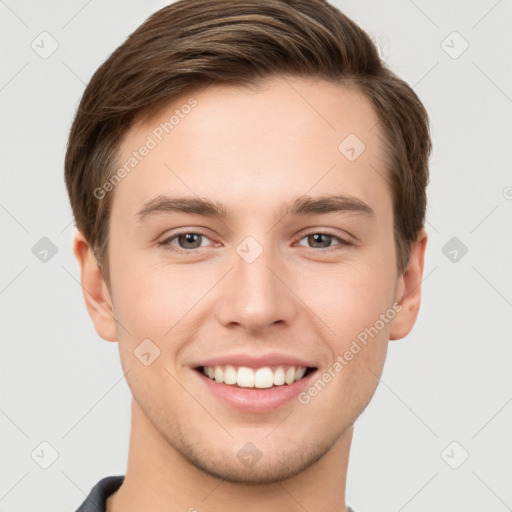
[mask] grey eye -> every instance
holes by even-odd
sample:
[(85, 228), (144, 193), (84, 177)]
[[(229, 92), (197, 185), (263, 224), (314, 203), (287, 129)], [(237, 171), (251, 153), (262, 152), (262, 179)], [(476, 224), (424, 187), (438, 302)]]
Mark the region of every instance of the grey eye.
[(200, 247), (203, 235), (198, 233), (185, 233), (177, 236), (176, 238), (180, 247), (184, 249), (192, 249)]

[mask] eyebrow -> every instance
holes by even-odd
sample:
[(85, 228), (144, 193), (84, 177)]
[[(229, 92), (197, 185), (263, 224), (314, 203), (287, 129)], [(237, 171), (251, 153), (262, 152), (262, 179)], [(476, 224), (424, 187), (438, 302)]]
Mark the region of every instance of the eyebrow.
[[(375, 218), (375, 212), (371, 207), (359, 199), (354, 197), (337, 194), (338, 195), (326, 195), (315, 198), (304, 195), (295, 198), (275, 212), (276, 218), (281, 218), (287, 215), (302, 216), (314, 214), (324, 214), (341, 212), (356, 213)], [(143, 208), (135, 214), (135, 218), (138, 223), (142, 223), (148, 218), (155, 215), (173, 213), (192, 214), (215, 218), (224, 219), (230, 216), (235, 217), (232, 211), (225, 207), (222, 203), (199, 198), (183, 197), (172, 197), (160, 195), (144, 204)]]

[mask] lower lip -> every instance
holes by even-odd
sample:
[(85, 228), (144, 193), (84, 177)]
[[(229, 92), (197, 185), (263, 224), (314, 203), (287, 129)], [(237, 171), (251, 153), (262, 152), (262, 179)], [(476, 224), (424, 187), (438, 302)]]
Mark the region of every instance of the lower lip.
[(240, 411), (252, 413), (260, 413), (269, 412), (282, 406), (289, 402), (302, 392), (316, 372), (316, 370), (310, 373), (303, 378), (291, 384), (286, 384), (263, 389), (253, 388), (243, 388), (219, 383), (212, 379), (206, 376), (200, 371), (194, 370), (209, 391), (220, 400), (232, 407)]

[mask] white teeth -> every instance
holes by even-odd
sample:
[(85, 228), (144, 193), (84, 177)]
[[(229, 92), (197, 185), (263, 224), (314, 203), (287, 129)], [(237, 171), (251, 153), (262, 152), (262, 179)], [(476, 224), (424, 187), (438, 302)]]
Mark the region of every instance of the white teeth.
[(285, 382), (285, 374), (284, 370), (282, 366), (280, 366), (274, 371), (273, 380), (274, 385), (283, 385)]
[(227, 365), (224, 370), (224, 383), (227, 384), (231, 385), (236, 384), (237, 380), (237, 372), (235, 368), (231, 365)]
[[(255, 382), (254, 381), (254, 372), (251, 368), (243, 367), (239, 367), (237, 375), (237, 382), (238, 386), (243, 387), (254, 387)], [(220, 368), (219, 366), (215, 368)]]
[(223, 373), (222, 368), (221, 368), (217, 366), (214, 371), (214, 377), (215, 381), (219, 383), (223, 383), (224, 381), (224, 377)]
[(290, 384), (303, 378), (307, 369), (306, 367), (284, 366), (280, 366), (272, 368), (267, 366), (256, 369), (242, 366), (236, 368), (232, 365), (220, 366), (220, 365), (215, 366), (203, 367), (203, 373), (211, 379), (217, 382), (232, 385), (238, 385), (239, 387), (264, 389), (285, 384)]
[(300, 367), (302, 368), (298, 368), (295, 374), (295, 378), (294, 379), (295, 381), (299, 380), (304, 376), (306, 372), (306, 368), (304, 367)]
[(295, 378), (295, 369), (292, 367), (290, 367), (286, 372), (285, 376), (285, 380), (286, 384), (290, 384), (294, 382)]
[(272, 370), (268, 367), (260, 368), (256, 371), (254, 378), (254, 382), (255, 382), (254, 386), (258, 388), (269, 388), (273, 386), (273, 374)]

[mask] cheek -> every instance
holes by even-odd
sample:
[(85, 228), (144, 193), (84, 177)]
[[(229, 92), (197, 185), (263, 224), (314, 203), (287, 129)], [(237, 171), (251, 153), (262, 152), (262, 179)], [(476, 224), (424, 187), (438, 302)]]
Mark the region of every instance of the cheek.
[(375, 390), (383, 367), (387, 351), (391, 322), (396, 312), (393, 308), (393, 294), (396, 277), (386, 262), (375, 261), (372, 265), (356, 266), (358, 265), (341, 266), (329, 275), (311, 280), (310, 293), (307, 300), (309, 305), (328, 327), (324, 332), (324, 341), (328, 349), (332, 363), (327, 370), (331, 374), (325, 378), (332, 378), (333, 385), (329, 385), (330, 400), (342, 409), (352, 408), (354, 416), (369, 401)]
[[(324, 308), (318, 316), (329, 326), (329, 332), (325, 331), (324, 341), (330, 354), (331, 364), (319, 376), (329, 380), (324, 396), (314, 407), (327, 403), (333, 404), (333, 411), (342, 411), (350, 417), (355, 418), (370, 400), (374, 393), (386, 358), (391, 322), (395, 312), (392, 306), (393, 280), (383, 281), (381, 273), (368, 271), (357, 278), (349, 272), (344, 276), (316, 284), (313, 295), (318, 297), (317, 306)], [(324, 389), (320, 382), (317, 388)], [(322, 417), (321, 407), (317, 412)], [(313, 303), (312, 310), (316, 307)]]
[(163, 349), (169, 350), (170, 346), (168, 342), (189, 325), (190, 321), (207, 301), (200, 300), (207, 297), (209, 292), (222, 275), (222, 268), (218, 272), (211, 267), (200, 267), (192, 264), (170, 265), (163, 262), (156, 264), (148, 264), (141, 251), (140, 255), (135, 254), (121, 258), (112, 275), (112, 285), (115, 292), (114, 304), (116, 317), (126, 330), (118, 326), (119, 340), (132, 349), (145, 338), (151, 339)]
[(337, 343), (341, 343), (340, 347), (350, 338), (357, 336), (360, 331), (373, 325), (379, 317), (383, 313), (392, 306), (396, 277), (390, 267), (376, 261), (374, 264), (341, 264), (324, 273), (307, 271), (296, 273), (292, 286), (305, 303), (323, 322), (329, 329), (330, 334), (335, 336)]

